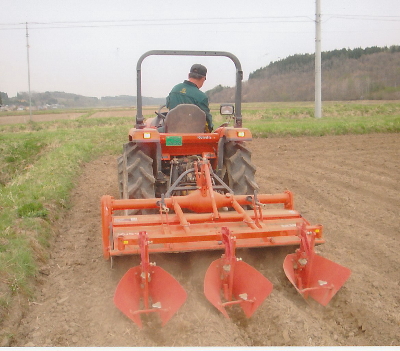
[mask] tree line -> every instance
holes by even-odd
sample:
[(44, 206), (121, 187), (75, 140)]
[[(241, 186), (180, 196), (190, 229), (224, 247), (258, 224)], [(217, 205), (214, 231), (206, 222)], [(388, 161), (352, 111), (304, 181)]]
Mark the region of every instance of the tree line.
[[(322, 100), (352, 100), (365, 99), (372, 100), (381, 99), (396, 100), (400, 99), (400, 46), (393, 46), (389, 47), (376, 47), (334, 50), (321, 53), (322, 83)], [(267, 66), (250, 73), (248, 81), (243, 83), (243, 102), (294, 101), (313, 101), (315, 94), (315, 81), (314, 77), (315, 65), (315, 54), (297, 54), (278, 61), (272, 62)], [(234, 88), (228, 88), (219, 86), (207, 92), (211, 102), (230, 102), (234, 100)]]
[[(131, 107), (136, 105), (136, 97), (128, 95), (112, 96), (108, 96), (99, 98), (95, 97), (89, 97), (76, 94), (56, 91), (47, 91), (43, 93), (39, 92), (32, 92), (31, 97), (32, 106), (36, 109), (57, 108), (84, 108), (107, 107)], [(18, 92), (16, 97), (8, 97), (8, 94), (0, 91), (0, 105), (12, 105), (21, 107), (25, 107), (29, 106), (29, 92)], [(161, 98), (143, 97), (143, 104), (148, 105), (160, 105), (165, 103), (165, 98)]]

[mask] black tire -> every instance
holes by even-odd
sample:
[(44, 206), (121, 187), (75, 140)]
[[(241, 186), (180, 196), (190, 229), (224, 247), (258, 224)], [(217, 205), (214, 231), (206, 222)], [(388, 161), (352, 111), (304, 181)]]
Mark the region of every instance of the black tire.
[(222, 173), (222, 178), (233, 191), (235, 195), (253, 195), (255, 190), (260, 190), (255, 180), (256, 167), (251, 163), (251, 153), (245, 146), (244, 142), (227, 142), (224, 146), (224, 157)]
[[(146, 149), (138, 144), (130, 142), (123, 146), (123, 154), (118, 159), (118, 178), (120, 195), (122, 199), (132, 199), (155, 198), (155, 178), (153, 175), (153, 159), (146, 153)], [(154, 213), (154, 210), (142, 210), (141, 214), (150, 213)], [(134, 211), (130, 214), (138, 213), (140, 211)]]

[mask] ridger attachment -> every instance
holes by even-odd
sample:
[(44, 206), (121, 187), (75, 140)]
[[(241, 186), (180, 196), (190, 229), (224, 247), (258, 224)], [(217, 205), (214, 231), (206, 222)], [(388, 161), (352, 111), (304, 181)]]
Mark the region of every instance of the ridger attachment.
[(325, 307), (339, 289), (340, 289), (349, 277), (351, 273), (349, 269), (316, 254), (314, 250), (316, 232), (308, 232), (306, 224), (299, 225), (300, 247), (295, 253), (287, 256), (284, 261), (283, 267), (286, 275), (295, 288), (306, 300), (309, 296)]
[[(229, 318), (225, 307), (238, 304), (249, 318), (272, 291), (272, 283), (253, 267), (237, 259), (235, 255), (235, 247), (255, 247), (291, 245), (301, 245), (295, 254), (288, 255), (284, 262), (284, 270), (288, 278), (305, 299), (310, 296), (323, 305), (327, 304), (348, 278), (351, 271), (314, 253), (314, 244), (324, 243), (321, 225), (310, 225), (293, 207), (293, 197), (289, 191), (279, 194), (236, 195), (232, 193), (221, 194), (221, 187), (216, 187), (210, 171), (210, 164), (206, 158), (193, 165), (197, 187), (187, 195), (145, 199), (135, 199), (117, 200), (107, 195), (102, 197), (102, 214), (103, 254), (106, 259), (124, 255), (141, 254), (141, 265), (128, 270), (119, 283), (114, 298), (115, 305), (141, 328), (140, 314), (159, 313), (163, 326), (186, 300), (186, 293), (176, 279), (162, 269), (149, 263), (149, 253), (164, 252), (182, 252), (218, 249), (225, 249), (225, 254), (209, 266), (204, 281), (204, 291), (207, 298), (219, 311)], [(122, 210), (146, 210), (152, 209), (159, 213), (124, 216), (113, 213)], [(276, 208), (280, 203), (284, 208)]]
[[(204, 283), (204, 293), (207, 298), (225, 317), (230, 318), (224, 307), (239, 304), (247, 317), (250, 318), (265, 299), (272, 291), (273, 284), (255, 269), (235, 256), (235, 238), (227, 227), (222, 227), (222, 241), (225, 246), (225, 253), (222, 257), (211, 264), (206, 273)], [(223, 298), (226, 302), (221, 302)]]
[(139, 243), (141, 259), (141, 265), (128, 270), (118, 284), (114, 297), (114, 303), (124, 314), (142, 328), (141, 314), (158, 313), (164, 326), (180, 307), (185, 302), (187, 294), (178, 281), (164, 270), (149, 261), (148, 247), (149, 243), (146, 232), (139, 232)]

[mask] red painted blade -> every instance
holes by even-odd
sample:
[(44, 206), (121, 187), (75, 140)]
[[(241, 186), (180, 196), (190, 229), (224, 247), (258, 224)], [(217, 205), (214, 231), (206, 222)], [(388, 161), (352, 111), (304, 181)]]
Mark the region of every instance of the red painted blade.
[[(158, 313), (164, 326), (186, 300), (187, 294), (183, 288), (176, 279), (160, 267), (155, 266), (150, 268), (149, 295), (151, 298), (151, 306), (148, 307), (154, 312)], [(117, 308), (121, 310), (124, 314), (142, 328), (142, 324), (140, 316), (142, 292), (141, 267), (138, 266), (131, 269), (123, 276), (118, 285), (114, 297), (114, 302)], [(143, 313), (151, 313), (150, 312), (141, 312)]]
[(114, 303), (118, 309), (119, 309), (129, 318), (134, 322), (142, 329), (142, 324), (140, 314), (135, 314), (132, 312), (138, 311), (140, 306), (141, 292), (141, 286), (140, 288), (141, 280), (140, 276), (141, 272), (141, 267), (137, 266), (132, 268), (127, 271), (118, 284), (115, 292), (114, 299)]
[[(273, 287), (272, 283), (253, 267), (242, 261), (235, 261), (232, 291), (233, 297), (238, 300), (241, 300), (240, 305), (247, 317), (250, 318), (252, 315), (272, 291)], [(223, 261), (222, 259), (218, 259), (211, 264), (206, 273), (204, 283), (204, 292), (206, 297), (225, 317), (229, 318), (222, 301), (222, 287), (221, 272)]]
[(204, 281), (204, 293), (206, 297), (210, 302), (213, 305), (227, 318), (230, 318), (226, 311), (224, 306), (222, 306), (221, 289), (222, 289), (221, 270), (221, 266), (223, 263), (221, 259), (216, 259), (218, 260), (213, 261), (207, 270)]
[(296, 260), (296, 254), (291, 254), (286, 256), (283, 266), (286, 275), (291, 282), (303, 297), (307, 298), (307, 294), (322, 305), (326, 306), (336, 293), (344, 284), (351, 275), (351, 270), (321, 256), (315, 254), (313, 255), (312, 266), (308, 273), (308, 278), (307, 276), (308, 284), (305, 280), (304, 283), (303, 289), (311, 289), (303, 292), (297, 285), (295, 272), (293, 264)]
[(266, 298), (273, 291), (273, 284), (263, 275), (253, 267), (242, 261), (238, 261), (235, 265), (235, 273), (233, 283), (233, 294), (238, 300), (242, 294), (247, 294), (247, 300), (243, 300), (241, 307), (248, 318), (250, 318)]
[(152, 303), (155, 304), (160, 303), (161, 307), (158, 312), (162, 321), (163, 326), (169, 321), (172, 316), (176, 313), (186, 300), (187, 296), (186, 292), (177, 280), (171, 275), (163, 269), (157, 266), (155, 266), (150, 268), (151, 272), (151, 281), (149, 284), (149, 293), (152, 299)]

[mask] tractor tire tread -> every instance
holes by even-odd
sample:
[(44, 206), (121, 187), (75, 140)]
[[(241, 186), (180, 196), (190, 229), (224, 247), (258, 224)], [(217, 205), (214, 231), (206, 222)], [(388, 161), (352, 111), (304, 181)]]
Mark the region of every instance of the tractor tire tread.
[[(153, 175), (153, 160), (150, 156), (146, 154), (144, 150), (140, 145), (133, 142), (129, 142), (123, 146), (123, 154), (117, 159), (118, 167), (118, 175), (120, 195), (122, 199), (136, 199), (155, 198), (155, 178)], [(140, 210), (142, 214), (153, 212), (152, 208), (151, 210)], [(130, 212), (130, 214), (134, 214), (139, 213), (138, 209)]]
[(224, 155), (224, 169), (222, 173), (224, 178), (227, 180), (229, 186), (236, 195), (252, 195), (254, 191), (259, 189), (259, 188), (254, 178), (255, 178), (256, 167), (251, 163), (251, 153), (249, 149), (248, 150), (243, 142), (229, 142), (225, 144)]

